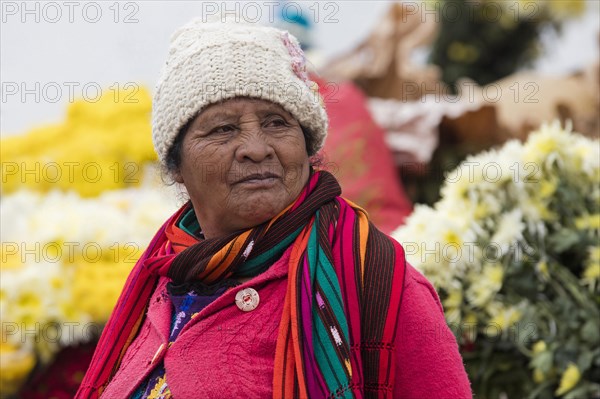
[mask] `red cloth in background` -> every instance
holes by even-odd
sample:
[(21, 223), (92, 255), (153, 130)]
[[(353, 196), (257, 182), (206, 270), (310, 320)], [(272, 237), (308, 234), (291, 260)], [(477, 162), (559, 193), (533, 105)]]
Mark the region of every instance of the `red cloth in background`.
[(405, 218), (412, 212), (412, 204), (405, 193), (391, 154), (385, 142), (383, 129), (374, 122), (366, 105), (366, 96), (351, 82), (334, 83), (313, 78), (319, 85), (319, 92), (323, 98), (329, 118), (329, 130), (325, 145), (321, 153), (325, 162), (325, 168), (335, 175), (342, 188), (342, 196), (356, 203), (365, 209), (373, 222), (379, 229), (388, 234), (404, 223)]
[(51, 365), (41, 370), (37, 370), (29, 377), (29, 381), (22, 388), (17, 397), (23, 399), (72, 399), (76, 392), (90, 363), (97, 343), (95, 339), (93, 342), (70, 347), (63, 348), (58, 354)]

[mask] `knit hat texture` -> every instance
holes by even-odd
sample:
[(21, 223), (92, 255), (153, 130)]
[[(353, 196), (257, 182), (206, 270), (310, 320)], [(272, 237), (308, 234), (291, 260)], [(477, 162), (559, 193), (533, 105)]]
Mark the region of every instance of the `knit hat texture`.
[(172, 37), (168, 56), (159, 78), (153, 99), (152, 132), (154, 146), (161, 163), (165, 165), (168, 152), (181, 128), (207, 106), (231, 98), (243, 96), (267, 100), (280, 105), (297, 119), (302, 126), (310, 130), (312, 137), (307, 137), (307, 148), (309, 156), (314, 154), (322, 147), (327, 133), (328, 118), (316, 83), (310, 80), (306, 68), (304, 55), (296, 38), (285, 31), (243, 22), (204, 22), (198, 17), (177, 30)]

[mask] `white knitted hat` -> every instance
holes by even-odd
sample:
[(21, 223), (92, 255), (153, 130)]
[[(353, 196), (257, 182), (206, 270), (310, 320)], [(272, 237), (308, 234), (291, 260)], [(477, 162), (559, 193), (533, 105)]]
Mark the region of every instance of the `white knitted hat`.
[(310, 130), (312, 137), (307, 137), (307, 148), (309, 155), (314, 155), (322, 146), (327, 133), (328, 121), (323, 102), (318, 92), (318, 85), (309, 79), (306, 69), (304, 55), (296, 38), (287, 32), (273, 28), (243, 23), (202, 22), (198, 17), (181, 28), (172, 35), (168, 57), (157, 84), (153, 101), (153, 142), (161, 163), (165, 164), (168, 152), (181, 128), (207, 106), (233, 97), (244, 96), (268, 100), (278, 104), (293, 115), (302, 126)]

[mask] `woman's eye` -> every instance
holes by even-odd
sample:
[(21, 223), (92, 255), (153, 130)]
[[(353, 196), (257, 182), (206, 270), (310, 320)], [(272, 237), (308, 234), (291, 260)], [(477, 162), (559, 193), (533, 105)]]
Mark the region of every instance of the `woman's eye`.
[(210, 134), (224, 134), (233, 132), (235, 130), (235, 126), (231, 125), (225, 125), (214, 128), (210, 132)]
[(285, 119), (284, 119), (280, 117), (271, 117), (265, 121), (265, 126), (270, 127), (281, 127), (286, 126), (288, 125)]

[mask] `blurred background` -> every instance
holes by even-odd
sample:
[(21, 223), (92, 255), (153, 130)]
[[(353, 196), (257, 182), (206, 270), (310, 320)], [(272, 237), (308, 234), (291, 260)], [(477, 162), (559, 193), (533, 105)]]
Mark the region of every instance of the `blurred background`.
[[(348, 1), (324, 2), (317, 7), (314, 2), (292, 2), (283, 10), (285, 2), (251, 2), (247, 5), (233, 2), (142, 1), (92, 5), (82, 1), (70, 6), (33, 2), (24, 6), (17, 2), (5, 1), (2, 10), (1, 42), (3, 56), (0, 62), (3, 82), (25, 82), (28, 89), (34, 87), (34, 82), (46, 83), (58, 82), (65, 93), (54, 102), (55, 94), (48, 89), (48, 98), (37, 101), (30, 94), (22, 102), (20, 96), (7, 94), (2, 100), (3, 117), (1, 123), (2, 135), (20, 134), (38, 124), (61, 121), (66, 105), (69, 101), (69, 89), (63, 82), (78, 82), (82, 85), (73, 89), (75, 94), (81, 95), (82, 86), (87, 82), (98, 83), (105, 89), (116, 83), (134, 82), (153, 87), (165, 57), (170, 36), (176, 28), (187, 22), (194, 16), (211, 15), (217, 11), (237, 10), (254, 20), (256, 14), (264, 24), (287, 19), (292, 22), (299, 9), (310, 28), (306, 38), (320, 53), (319, 60), (329, 60), (353, 50), (373, 31), (388, 12), (393, 1)], [(558, 17), (563, 24), (561, 35), (547, 25), (540, 32), (540, 48), (532, 66), (538, 72), (559, 75), (576, 71), (595, 61), (598, 56), (598, 16), (600, 5), (597, 1), (582, 1), (570, 11), (569, 0), (553, 2), (566, 4)], [(435, 9), (436, 1), (406, 1), (407, 18), (417, 15), (427, 22), (436, 22)], [(504, 17), (523, 18), (539, 10), (537, 5), (519, 11), (518, 6), (526, 0), (510, 2)], [(427, 43), (417, 44), (409, 59), (420, 66), (426, 64), (431, 50)], [(455, 7), (446, 5), (438, 20), (446, 15), (452, 21)], [(488, 21), (500, 20), (499, 10), (489, 11)]]
[(162, 184), (150, 138), (151, 96), (173, 31), (193, 17), (212, 18), (223, 13), (237, 13), (250, 22), (277, 26), (296, 35), (304, 47), (313, 79), (317, 81), (330, 117), (330, 131), (323, 153), (323, 166), (339, 178), (345, 196), (366, 208), (375, 224), (403, 244), (410, 262), (434, 284), (444, 305), (447, 322), (455, 333), (477, 398), (600, 398), (600, 141), (600, 71), (599, 66), (600, 2), (593, 0), (419, 0), (411, 1), (324, 1), (190, 2), (184, 1), (32, 2), (1, 2), (0, 218), (1, 247), (0, 312), (0, 397), (71, 398), (85, 371), (97, 339), (129, 271), (157, 229), (184, 200), (180, 188)]

